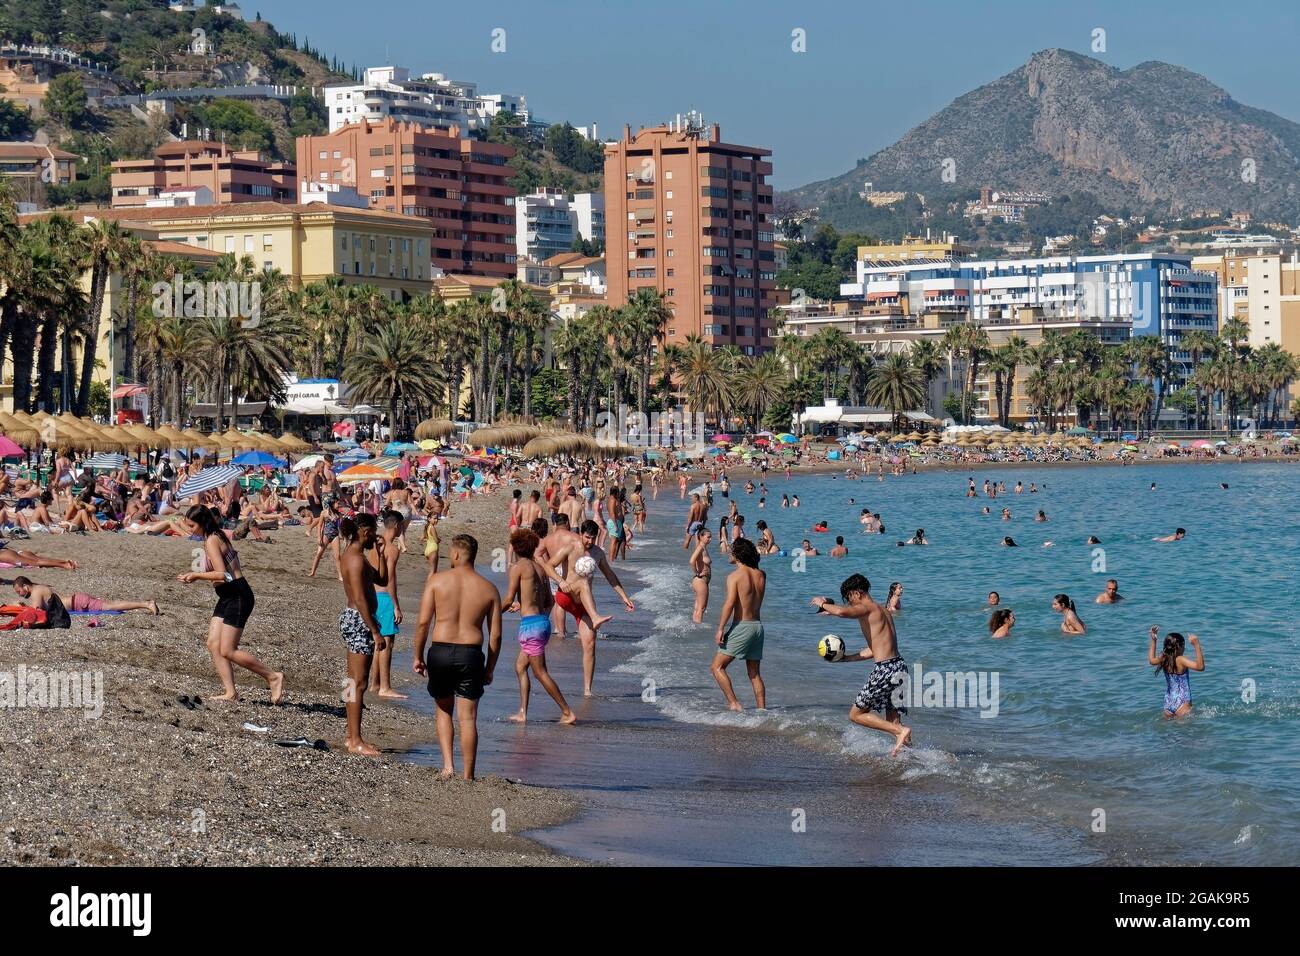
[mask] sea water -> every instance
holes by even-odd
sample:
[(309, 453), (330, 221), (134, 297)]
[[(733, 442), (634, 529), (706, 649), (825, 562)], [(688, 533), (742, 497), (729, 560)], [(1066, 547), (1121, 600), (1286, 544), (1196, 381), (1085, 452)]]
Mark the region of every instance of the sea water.
[[(752, 537), (763, 518), (787, 552), (809, 537), (821, 556), (764, 556), (767, 711), (756, 712), (741, 661), (729, 669), (744, 712), (727, 712), (707, 672), (729, 564), (717, 548), (717, 521), (730, 502), (715, 491), (712, 591), (704, 625), (691, 622), (690, 573), (683, 544), (685, 508), (674, 486), (650, 504), (650, 525), (619, 572), (629, 579), (648, 631), (615, 670), (653, 688), (652, 704), (673, 721), (710, 725), (726, 735), (770, 734), (844, 764), (865, 783), (952, 797), (996, 826), (1047, 827), (1074, 834), (1098, 861), (1143, 863), (1294, 864), (1300, 855), (1300, 670), (1295, 573), (1300, 560), (1300, 470), (1286, 464), (1223, 464), (1017, 469), (971, 472), (980, 491), (985, 480), (1006, 482), (1006, 494), (965, 498), (968, 474), (958, 470), (895, 477), (767, 476), (766, 508), (734, 478), (730, 489)], [(853, 653), (865, 644), (856, 623), (815, 614), (808, 601), (816, 594), (839, 600), (839, 582), (856, 571), (870, 578), (872, 597), (884, 602), (891, 581), (905, 585), (896, 621), (900, 649), (913, 670), (973, 689), (963, 702), (948, 694), (915, 701), (905, 721), (914, 729), (913, 746), (894, 759), (891, 737), (850, 724), (847, 712), (872, 665), (824, 662), (816, 651), (823, 634), (838, 634)], [(1191, 675), (1194, 713), (1176, 721), (1161, 717), (1165, 681), (1147, 662), (1150, 628), (1200, 636), (1207, 670)], [(1018, 620), (1010, 639), (990, 639), (988, 596), (995, 589)], [(1072, 597), (1088, 632), (1066, 637), (1050, 604), (1057, 592)], [(857, 518), (864, 507), (881, 514), (887, 534), (863, 534)], [(1126, 600), (1113, 606), (1093, 603), (1113, 576)], [(1013, 840), (990, 863), (1024, 863)], [(844, 536), (850, 554), (841, 560), (827, 556), (837, 534)], [(929, 546), (897, 546), (923, 527)], [(1157, 543), (1178, 526), (1187, 529), (1185, 541)], [(800, 508), (780, 508), (781, 494), (799, 495)], [(1019, 548), (1000, 547), (1003, 536), (1013, 536)], [(810, 531), (823, 518), (831, 533)]]

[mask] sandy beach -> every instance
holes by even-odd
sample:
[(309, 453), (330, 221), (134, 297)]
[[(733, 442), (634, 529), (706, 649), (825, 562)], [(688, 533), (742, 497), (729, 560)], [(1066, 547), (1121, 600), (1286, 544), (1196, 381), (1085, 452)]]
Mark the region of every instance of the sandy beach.
[[(577, 805), (567, 796), (489, 776), (472, 783), (440, 780), (434, 769), (402, 760), (404, 751), (434, 739), (433, 723), (408, 707), (367, 697), (366, 734), (385, 754), (375, 761), (348, 756), (341, 745), (345, 727), (339, 695), (345, 663), (334, 620), (343, 600), (328, 556), (315, 580), (304, 576), (314, 549), (299, 527), (269, 533), (275, 543), (240, 542), (240, 554), (258, 601), (242, 645), (286, 675), (286, 702), (274, 708), (261, 681), (238, 668), (239, 704), (196, 703), (196, 698), (221, 692), (203, 642), (214, 599), (210, 585), (178, 583), (174, 575), (190, 566), (190, 540), (121, 534), (45, 535), (14, 544), (46, 556), (75, 558), (80, 570), (13, 569), (0, 572), (0, 598), (11, 601), (13, 576), (24, 574), (63, 593), (75, 590), (115, 599), (156, 598), (164, 614), (100, 615), (97, 628), (74, 616), (72, 630), (17, 630), (0, 635), (0, 672), (29, 676), (61, 671), (102, 675), (103, 715), (90, 720), (81, 709), (5, 708), (0, 728), (0, 862), (27, 864), (483, 865), (572, 863), (518, 834), (569, 819)], [(462, 530), (477, 534), (487, 549), (501, 543), (503, 499), (491, 497), (456, 505), (444, 529), (444, 541)], [(423, 579), (424, 564), (413, 548), (400, 567), (409, 580)], [(328, 750), (278, 746), (275, 739), (323, 740)], [(393, 670), (409, 669), (409, 643), (398, 647)], [(245, 730), (246, 721), (267, 732)]]

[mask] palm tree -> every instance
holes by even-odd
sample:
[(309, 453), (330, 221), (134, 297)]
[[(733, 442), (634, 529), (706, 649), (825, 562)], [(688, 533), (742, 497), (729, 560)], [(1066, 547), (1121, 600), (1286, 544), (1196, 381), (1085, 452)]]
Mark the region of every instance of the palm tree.
[(682, 345), (682, 356), (679, 368), (683, 392), (693, 412), (714, 413), (719, 421), (727, 409), (729, 397), (728, 379), (732, 369), (731, 358), (727, 353), (713, 348), (698, 336), (690, 335)]
[(100, 320), (107, 283), (112, 272), (122, 271), (132, 251), (128, 238), (116, 221), (99, 219), (79, 229), (79, 249), (91, 271), (90, 291), (84, 321), (85, 346), (83, 351), (80, 378), (73, 410), (78, 415), (85, 415), (89, 404), (89, 398), (98, 347)]
[(596, 353), (604, 347), (602, 324), (599, 317), (592, 318), (593, 309), (587, 314), (570, 319), (557, 329), (553, 345), (556, 359), (562, 362), (566, 370), (568, 382), (568, 413), (570, 427), (576, 431), (582, 427), (581, 417), (585, 388), (590, 372), (587, 365), (596, 361)]
[(433, 358), (433, 334), (427, 323), (417, 316), (403, 315), (384, 321), (378, 328), (364, 336), (357, 349), (349, 356), (345, 368), (346, 379), (352, 387), (352, 395), (359, 401), (382, 404), (388, 409), (391, 435), (394, 439), (407, 433), (407, 402), (417, 396), (432, 394), (441, 387), (440, 372)]
[[(971, 325), (964, 323), (951, 326), (945, 331), (940, 348), (947, 358), (948, 362), (948, 377), (949, 389), (955, 378), (955, 363), (965, 358), (970, 335)], [(967, 405), (967, 400), (965, 392), (965, 375), (962, 380), (961, 406), (964, 416)]]
[(1179, 347), (1188, 353), (1193, 373), (1191, 378), (1194, 389), (1196, 410), (1192, 427), (1199, 429), (1202, 418), (1202, 386), (1196, 375), (1205, 357), (1214, 354), (1219, 344), (1217, 337), (1205, 330), (1193, 329), (1183, 334), (1179, 340)]
[(823, 403), (827, 402), (837, 388), (840, 370), (847, 362), (853, 344), (841, 329), (827, 326), (811, 338), (811, 352), (816, 364), (823, 376)]
[(847, 379), (850, 405), (860, 405), (876, 364), (875, 356), (867, 344), (848, 342)]
[(632, 330), (632, 346), (637, 374), (637, 410), (643, 416), (648, 413), (648, 396), (650, 375), (653, 364), (656, 344), (663, 349), (667, 325), (673, 314), (666, 301), (664, 294), (649, 288), (640, 288), (625, 307), (633, 315)]
[(980, 364), (989, 352), (990, 341), (986, 330), (979, 326), (971, 326), (965, 338), (967, 372), (964, 390), (963, 414), (968, 424), (972, 416), (970, 403), (974, 392)]
[(532, 415), (532, 378), (543, 357), (543, 348), (546, 332), (550, 325), (551, 315), (543, 304), (530, 293), (524, 306), (519, 313), (517, 321), (522, 343), (520, 354), (523, 377), (523, 416), (531, 421)]
[(943, 354), (940, 346), (934, 339), (920, 339), (913, 342), (908, 353), (912, 363), (921, 374), (926, 394), (924, 410), (932, 414), (934, 410), (930, 402), (931, 385), (943, 367)]
[(1007, 417), (1006, 410), (1009, 404), (1007, 390), (1007, 379), (1014, 375), (1015, 362), (1009, 355), (1006, 347), (993, 350), (985, 364), (986, 372), (993, 374), (994, 394), (997, 420), (1002, 427), (1007, 427)]
[(764, 416), (770, 405), (779, 399), (788, 380), (788, 374), (780, 358), (774, 353), (769, 352), (759, 357), (741, 356), (733, 379), (730, 398), (733, 405), (749, 412), (752, 416), (755, 430), (759, 429)]
[(868, 400), (877, 406), (889, 409), (896, 426), (900, 426), (904, 420), (906, 410), (917, 408), (924, 400), (924, 380), (921, 373), (904, 353), (892, 353), (876, 369), (867, 388)]
[(1011, 335), (1002, 348), (1002, 352), (1008, 363), (1005, 373), (1006, 378), (1004, 399), (999, 411), (999, 419), (1002, 427), (1009, 427), (1010, 412), (1014, 398), (1016, 376), (1019, 365), (1024, 362), (1029, 346), (1027, 340), (1017, 335)]

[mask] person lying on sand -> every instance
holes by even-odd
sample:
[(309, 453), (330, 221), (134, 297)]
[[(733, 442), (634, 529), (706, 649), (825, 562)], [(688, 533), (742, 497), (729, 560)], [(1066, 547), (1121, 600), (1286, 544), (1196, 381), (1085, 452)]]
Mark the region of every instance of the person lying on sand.
[(35, 583), (25, 576), (17, 576), (12, 582), (15, 592), (23, 599), (23, 603), (42, 610), (46, 609), (52, 596), (57, 596), (67, 610), (74, 612), (81, 611), (99, 612), (110, 611), (147, 610), (154, 615), (161, 614), (156, 601), (117, 601), (93, 597), (82, 592), (59, 594), (47, 586)]
[(9, 542), (0, 542), (0, 564), (7, 564), (17, 567), (40, 567), (61, 568), (67, 570), (75, 570), (79, 565), (73, 560), (46, 558), (30, 551), (13, 549), (8, 546)]

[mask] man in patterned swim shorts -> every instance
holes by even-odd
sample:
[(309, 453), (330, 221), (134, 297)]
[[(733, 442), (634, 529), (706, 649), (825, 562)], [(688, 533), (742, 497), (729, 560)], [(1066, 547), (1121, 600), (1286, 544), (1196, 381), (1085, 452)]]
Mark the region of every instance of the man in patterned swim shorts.
[[(868, 646), (856, 654), (842, 657), (838, 662), (875, 660), (876, 664), (850, 710), (849, 717), (856, 724), (889, 734), (896, 741), (890, 755), (895, 755), (910, 742), (912, 731), (900, 721), (907, 710), (894, 696), (898, 686), (908, 679), (907, 664), (898, 651), (896, 633), (892, 614), (869, 596), (870, 581), (861, 574), (853, 574), (842, 583), (840, 591), (845, 604), (838, 606), (825, 597), (814, 597), (811, 603), (821, 611), (835, 617), (857, 619)], [(874, 711), (883, 711), (883, 718)]]
[[(375, 616), (377, 607), (376, 587), (385, 587), (387, 582), (387, 563), (384, 542), (378, 537), (376, 516), (363, 512), (353, 519), (345, 518), (340, 523), (340, 536), (350, 542), (341, 553), (340, 565), (346, 604), (339, 617), (340, 635), (347, 651), (348, 680), (344, 698), (347, 721), (346, 749), (351, 753), (377, 757), (379, 751), (361, 737), (363, 702), (380, 628)], [(367, 560), (366, 551), (377, 550), (378, 568)]]

